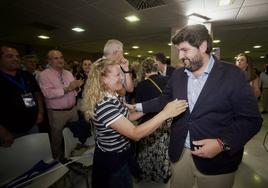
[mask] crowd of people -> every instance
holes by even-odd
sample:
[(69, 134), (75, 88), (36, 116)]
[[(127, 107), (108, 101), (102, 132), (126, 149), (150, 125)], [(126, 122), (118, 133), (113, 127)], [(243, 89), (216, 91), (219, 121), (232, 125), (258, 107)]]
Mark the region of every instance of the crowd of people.
[(244, 145), (261, 129), (262, 119), (258, 109), (257, 101), (261, 96), (263, 103), (262, 113), (266, 113), (268, 105), (268, 67), (259, 75), (254, 68), (249, 56), (245, 54), (239, 54), (234, 65), (222, 61), (212, 56), (212, 38), (204, 25), (195, 25), (182, 28), (171, 39), (178, 52), (180, 61), (185, 65), (176, 69), (169, 65), (164, 53), (157, 53), (138, 64), (131, 65), (123, 54), (123, 43), (115, 39), (108, 40), (104, 46), (103, 56), (94, 63), (89, 59), (84, 59), (81, 63), (77, 62), (72, 71), (66, 69), (66, 65), (62, 52), (58, 50), (50, 50), (47, 54), (47, 66), (44, 70), (39, 68), (37, 55), (25, 55), (20, 62), (19, 52), (14, 48), (2, 45), (0, 52), (0, 98), (1, 102), (0, 113), (0, 147), (10, 147), (16, 138), (25, 135), (44, 131), (50, 133), (53, 157), (60, 161), (63, 155), (62, 140), (62, 132), (67, 123), (78, 121), (82, 118), (93, 123), (95, 131), (95, 148), (93, 160), (92, 183), (92, 188), (133, 188), (132, 176), (146, 180), (166, 183), (170, 180), (171, 187), (192, 188), (195, 184), (200, 188), (231, 188), (234, 182), (235, 174), (242, 159)]

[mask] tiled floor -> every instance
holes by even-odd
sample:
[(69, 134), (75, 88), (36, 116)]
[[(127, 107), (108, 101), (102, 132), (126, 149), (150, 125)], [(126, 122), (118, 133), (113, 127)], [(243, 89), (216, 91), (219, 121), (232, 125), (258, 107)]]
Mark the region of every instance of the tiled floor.
[[(263, 143), (265, 135), (268, 131), (268, 114), (263, 115), (264, 120), (262, 128), (260, 132), (251, 140), (246, 144), (243, 160), (238, 171), (237, 172), (235, 182), (233, 188), (268, 188), (268, 152), (264, 148)], [(134, 188), (168, 188), (170, 184), (159, 184), (151, 182), (139, 182), (138, 184), (134, 184)], [(80, 177), (75, 177), (73, 182), (76, 188), (86, 188), (85, 180)], [(265, 143), (268, 149), (268, 137)]]

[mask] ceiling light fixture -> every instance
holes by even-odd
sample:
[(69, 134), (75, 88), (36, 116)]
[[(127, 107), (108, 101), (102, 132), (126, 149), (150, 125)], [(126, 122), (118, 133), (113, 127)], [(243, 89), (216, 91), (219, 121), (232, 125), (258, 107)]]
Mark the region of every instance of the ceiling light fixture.
[(74, 31), (79, 32), (84, 32), (85, 30), (81, 28), (77, 27), (71, 29)]
[(221, 41), (217, 39), (218, 40), (212, 40), (214, 41), (212, 42), (216, 44), (221, 42)]
[(51, 37), (43, 35), (39, 35), (38, 38), (43, 39), (49, 39)]
[(166, 56), (167, 59), (171, 58), (169, 57), (171, 56)]
[(138, 16), (133, 15), (125, 17), (126, 20), (130, 22), (136, 22), (141, 20), (137, 17)]
[(253, 48), (257, 49), (263, 47), (260, 45), (257, 45), (253, 46)]
[(231, 0), (219, 0), (219, 6), (224, 6), (231, 5), (233, 1)]
[(173, 43), (168, 43), (169, 46), (173, 45), (171, 44)]
[(147, 52), (150, 53), (150, 54), (154, 52), (150, 50), (150, 51)]
[(191, 13), (193, 14), (188, 15), (188, 24), (186, 25), (190, 25), (201, 24), (207, 22), (211, 19), (207, 17), (196, 13)]
[(261, 59), (264, 59), (266, 57), (264, 56), (260, 56)]
[(140, 47), (138, 46), (132, 46), (133, 49), (138, 49)]
[(137, 57), (140, 57), (138, 58), (143, 57), (141, 55), (137, 55)]
[(251, 52), (247, 50), (248, 51), (245, 51), (243, 52), (247, 54)]
[(128, 55), (130, 53), (126, 52), (125, 51), (124, 55)]

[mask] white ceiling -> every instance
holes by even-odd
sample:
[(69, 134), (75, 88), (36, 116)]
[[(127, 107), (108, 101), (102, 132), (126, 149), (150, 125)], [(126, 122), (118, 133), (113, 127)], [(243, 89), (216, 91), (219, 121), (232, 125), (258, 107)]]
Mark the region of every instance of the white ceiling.
[[(16, 0), (0, 0), (0, 21), (1, 25), (0, 36), (0, 41), (5, 42), (13, 42), (34, 45), (41, 45), (81, 51), (92, 53), (101, 53), (104, 45), (107, 39), (116, 38), (120, 40), (125, 44), (124, 49), (130, 53), (130, 56), (136, 56), (140, 53), (144, 57), (148, 55), (147, 51), (152, 50), (155, 52), (161, 51), (170, 56), (170, 46), (166, 45), (170, 41), (171, 33), (171, 28), (179, 28), (183, 26), (187, 23), (187, 15), (194, 12), (211, 18), (214, 38), (220, 39), (222, 42), (218, 45), (221, 49), (221, 55), (223, 59), (232, 60), (236, 54), (245, 50), (250, 50), (252, 56), (256, 62), (262, 61), (259, 56), (268, 54), (268, 0), (234, 0), (232, 5), (221, 7), (218, 6), (218, 0), (163, 0), (168, 4), (144, 10), (137, 10), (133, 7), (125, 0)], [(124, 17), (135, 13), (142, 21), (132, 24), (127, 22)], [(51, 30), (42, 29), (32, 26), (33, 23), (40, 23), (52, 26)], [(83, 27), (86, 31), (81, 33), (75, 33), (70, 29), (75, 26)], [(46, 34), (52, 38), (48, 40), (41, 40), (36, 37), (41, 34)], [(256, 44), (260, 44), (264, 47), (256, 50), (251, 47)], [(131, 45), (137, 45), (141, 48), (137, 50), (131, 49)]]

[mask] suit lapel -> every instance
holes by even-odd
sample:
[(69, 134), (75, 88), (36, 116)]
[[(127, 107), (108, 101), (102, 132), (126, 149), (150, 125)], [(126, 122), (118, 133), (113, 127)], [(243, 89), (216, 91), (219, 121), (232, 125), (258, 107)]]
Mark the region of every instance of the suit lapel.
[(187, 74), (182, 70), (181, 74), (183, 75), (181, 77), (179, 74), (178, 78), (177, 78), (173, 81), (174, 87), (173, 96), (174, 94), (174, 99), (177, 98), (179, 100), (188, 100), (187, 94), (187, 90), (188, 78)]
[(198, 98), (191, 114), (193, 115), (194, 113), (199, 111), (198, 109), (201, 107), (203, 102), (207, 100), (205, 99), (210, 96), (217, 88), (217, 86), (221, 83), (220, 81), (223, 73), (221, 69), (221, 64), (219, 61), (215, 61), (214, 65), (211, 70), (211, 71), (208, 76), (207, 80)]

